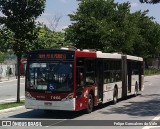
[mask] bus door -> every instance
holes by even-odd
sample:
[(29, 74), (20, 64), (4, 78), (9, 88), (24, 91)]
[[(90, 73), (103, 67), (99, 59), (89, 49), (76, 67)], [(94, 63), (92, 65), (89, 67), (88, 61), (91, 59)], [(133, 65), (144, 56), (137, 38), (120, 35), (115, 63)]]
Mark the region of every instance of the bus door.
[(128, 64), (127, 70), (128, 68), (127, 72), (128, 70), (128, 92), (131, 93), (131, 89), (132, 81), (132, 62), (129, 61), (127, 62)]
[(97, 84), (98, 86), (97, 85), (98, 91), (98, 96), (99, 100), (103, 102), (103, 60), (97, 60), (97, 67), (96, 65), (97, 71)]
[(124, 99), (127, 95), (127, 80), (128, 82), (127, 77), (127, 59), (125, 58), (128, 58), (124, 55), (122, 55), (122, 96)]
[(144, 75), (144, 69), (143, 71), (144, 67), (143, 69), (144, 65), (144, 62), (140, 62), (142, 61), (138, 62), (139, 70), (139, 89), (141, 92), (142, 88), (142, 84), (143, 86), (142, 82), (143, 78), (142, 80), (142, 75)]

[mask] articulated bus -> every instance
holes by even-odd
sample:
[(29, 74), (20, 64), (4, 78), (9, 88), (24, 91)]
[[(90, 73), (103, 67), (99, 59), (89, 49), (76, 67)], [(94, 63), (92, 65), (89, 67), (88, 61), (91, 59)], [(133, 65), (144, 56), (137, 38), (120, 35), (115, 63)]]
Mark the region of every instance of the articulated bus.
[(136, 95), (142, 92), (144, 88), (143, 82), (144, 74), (143, 58), (134, 56), (121, 54), (117, 53), (102, 53), (101, 51), (83, 50), (64, 48), (60, 49), (48, 50), (38, 50), (30, 52), (28, 56), (27, 63), (26, 73), (25, 94), (25, 107), (28, 109), (42, 109), (46, 111), (53, 110), (78, 111), (86, 109), (85, 110), (89, 113), (93, 111), (94, 106), (112, 101), (115, 105), (120, 98), (124, 98), (130, 95)]

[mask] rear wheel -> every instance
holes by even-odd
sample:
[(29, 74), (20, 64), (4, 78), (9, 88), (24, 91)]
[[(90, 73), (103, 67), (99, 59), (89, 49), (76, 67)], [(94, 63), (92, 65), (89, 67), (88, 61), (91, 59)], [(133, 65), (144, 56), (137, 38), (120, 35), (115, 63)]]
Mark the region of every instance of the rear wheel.
[(93, 97), (90, 93), (88, 96), (88, 102), (87, 113), (91, 113), (93, 110), (93, 105), (94, 107), (93, 101)]
[(118, 93), (117, 88), (114, 88), (113, 97), (113, 104), (116, 104), (118, 101)]
[(53, 110), (49, 110), (45, 109), (44, 112), (47, 114), (49, 114), (53, 112)]

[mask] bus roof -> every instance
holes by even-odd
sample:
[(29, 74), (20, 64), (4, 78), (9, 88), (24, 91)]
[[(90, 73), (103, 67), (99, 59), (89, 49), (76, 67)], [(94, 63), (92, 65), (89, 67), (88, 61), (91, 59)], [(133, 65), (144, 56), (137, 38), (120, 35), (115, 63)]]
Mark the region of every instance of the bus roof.
[(117, 59), (121, 59), (121, 56), (123, 55), (116, 53), (104, 53), (97, 51), (97, 58), (108, 58), (112, 59), (110, 58)]
[(122, 57), (123, 56), (127, 56), (125, 57), (129, 60), (142, 61), (143, 61), (143, 58), (141, 57), (134, 56), (128, 55), (124, 55), (125, 54), (119, 53), (104, 53), (100, 51), (95, 51), (92, 49), (85, 49), (83, 50), (71, 48), (63, 48), (59, 49), (43, 49), (31, 51), (30, 53), (36, 53), (43, 52), (47, 53), (48, 51), (50, 52), (55, 51), (59, 52), (57, 51), (61, 52), (59, 51), (74, 52), (75, 52), (76, 57), (81, 57), (96, 58), (101, 58), (105, 59), (103, 58), (110, 59), (121, 59)]
[(143, 61), (143, 58), (141, 57), (134, 56), (128, 55), (127, 54), (127, 59), (139, 61)]

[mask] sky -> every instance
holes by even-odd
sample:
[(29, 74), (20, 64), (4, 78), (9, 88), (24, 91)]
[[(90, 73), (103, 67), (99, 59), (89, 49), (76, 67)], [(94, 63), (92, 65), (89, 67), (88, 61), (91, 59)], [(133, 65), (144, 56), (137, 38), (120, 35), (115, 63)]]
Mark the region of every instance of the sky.
[[(54, 19), (55, 16), (60, 18), (60, 20), (56, 29), (56, 31), (63, 31), (61, 30), (67, 27), (67, 26), (71, 24), (70, 20), (68, 16), (68, 14), (75, 12), (78, 7), (78, 2), (75, 0), (46, 0), (46, 7), (44, 12), (38, 19), (38, 21), (43, 23), (50, 27), (50, 21), (54, 21), (51, 19)], [(148, 15), (154, 17), (156, 22), (158, 22), (160, 25), (160, 16), (158, 12), (160, 12), (160, 4), (142, 4), (138, 1), (140, 0), (116, 0), (114, 1), (120, 3), (129, 1), (131, 4), (131, 12), (133, 12), (141, 10), (147, 10), (148, 8), (149, 12)]]

